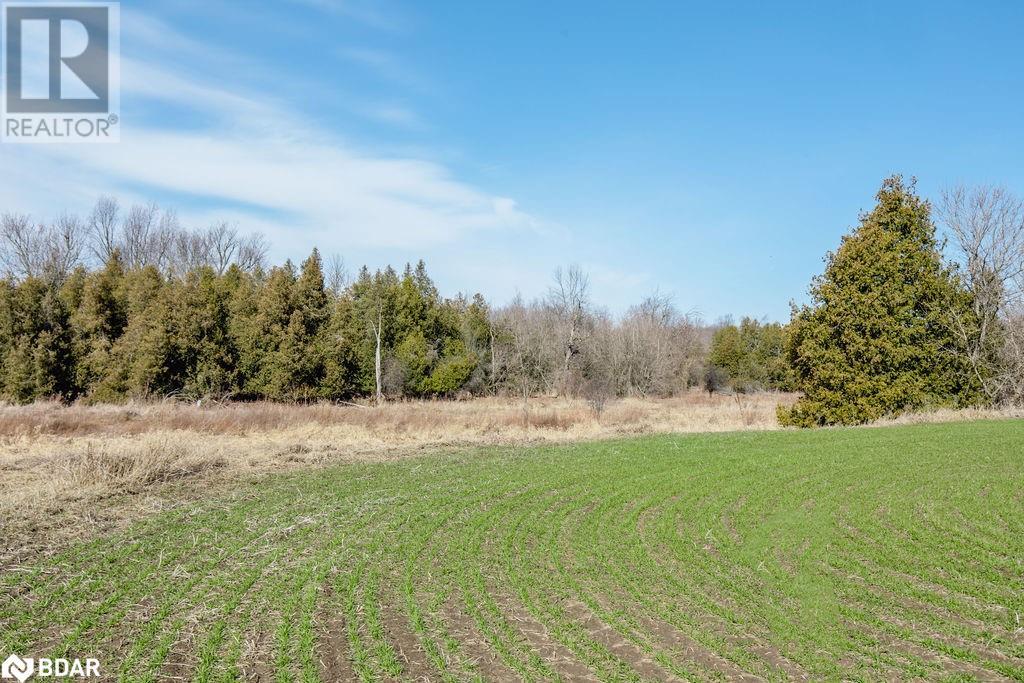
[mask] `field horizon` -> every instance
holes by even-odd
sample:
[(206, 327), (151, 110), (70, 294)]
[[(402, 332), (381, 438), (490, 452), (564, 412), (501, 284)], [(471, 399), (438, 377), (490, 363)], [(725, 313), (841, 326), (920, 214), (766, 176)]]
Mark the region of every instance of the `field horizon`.
[(239, 483), (236, 490), (185, 503), (4, 572), (0, 643), (7, 650), (100, 657), (107, 677), (125, 680), (660, 680), (904, 679), (997, 680), (1024, 678), (1024, 615), (1021, 420), (824, 430), (645, 436), (582, 443), (473, 448), (384, 462), (355, 462), (281, 473)]

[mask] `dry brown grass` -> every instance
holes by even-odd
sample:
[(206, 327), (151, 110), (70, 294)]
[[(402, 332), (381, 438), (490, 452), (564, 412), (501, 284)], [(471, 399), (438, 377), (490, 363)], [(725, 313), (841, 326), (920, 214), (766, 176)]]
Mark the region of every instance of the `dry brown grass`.
[[(134, 491), (145, 486), (201, 475), (206, 479), (336, 462), (387, 459), (438, 448), (565, 442), (654, 433), (705, 432), (779, 428), (775, 417), (777, 405), (791, 403), (796, 397), (787, 394), (709, 395), (697, 392), (669, 399), (624, 399), (611, 402), (599, 414), (584, 400), (532, 399), (525, 411), (522, 402), (495, 398), (456, 402), (393, 402), (380, 407), (328, 404), (300, 405), (253, 403), (200, 406), (173, 402), (91, 406), (66, 406), (55, 403), (0, 407), (0, 487), (6, 492), (0, 510), (7, 504), (26, 505), (41, 497), (56, 498), (113, 489)], [(929, 422), (1024, 416), (1024, 411), (961, 410), (944, 410), (905, 416), (882, 424)]]
[(709, 431), (775, 427), (775, 406), (792, 398), (785, 394), (715, 395), (692, 393), (680, 397), (654, 400), (628, 399), (612, 401), (599, 416), (586, 401), (562, 399), (532, 399), (524, 412), (522, 402), (493, 398), (464, 401), (433, 401), (391, 402), (381, 407), (347, 404), (292, 405), (275, 403), (239, 403), (198, 405), (174, 402), (89, 406), (66, 406), (56, 403), (0, 407), (0, 444), (24, 437), (127, 436), (156, 432), (181, 430), (203, 434), (240, 435), (288, 430), (304, 424), (325, 427), (342, 426), (376, 432), (442, 431), (455, 438), (505, 432), (535, 437), (535, 431), (580, 429), (598, 435), (628, 427), (630, 433), (638, 426), (648, 430)]
[[(51, 538), (121, 524), (149, 511), (182, 504), (265, 473), (344, 462), (393, 459), (433, 450), (495, 445), (520, 445), (602, 439), (638, 434), (777, 429), (776, 407), (796, 400), (788, 394), (709, 395), (696, 393), (668, 399), (626, 399), (610, 402), (599, 415), (585, 400), (532, 399), (525, 411), (521, 402), (498, 398), (455, 402), (400, 402), (378, 407), (328, 404), (296, 405), (261, 403), (198, 406), (179, 403), (79, 406), (42, 403), (24, 407), (0, 406), (0, 538), (9, 539), (0, 556), (18, 555), (27, 530), (45, 530)], [(943, 411), (900, 418), (899, 423), (1024, 416), (1024, 411)]]
[[(236, 480), (268, 472), (340, 462), (389, 459), (441, 448), (562, 442), (658, 432), (686, 432), (776, 428), (775, 408), (792, 397), (774, 394), (735, 397), (694, 394), (663, 400), (628, 399), (609, 403), (599, 416), (585, 400), (532, 399), (525, 411), (521, 402), (499, 399), (482, 399), (460, 402), (400, 402), (377, 407), (332, 404), (300, 405), (258, 403), (199, 406), (172, 402), (122, 405), (66, 406), (54, 403), (0, 407), (0, 530), (16, 522), (38, 525), (51, 516), (91, 520), (106, 500), (113, 516), (129, 516), (142, 499), (147, 507), (168, 505)], [(187, 486), (172, 486), (187, 479)], [(76, 526), (65, 518), (64, 526)]]
[(102, 444), (87, 443), (84, 449), (58, 456), (54, 459), (50, 484), (57, 492), (64, 488), (75, 490), (96, 486), (114, 486), (132, 490), (141, 487), (209, 473), (225, 467), (227, 459), (221, 455), (198, 453), (196, 445), (180, 439), (161, 438), (154, 440), (143, 440), (134, 448), (127, 450), (109, 448)]
[(931, 424), (955, 422), (963, 422), (983, 420), (1010, 419), (1024, 418), (1024, 407), (1009, 408), (978, 408), (956, 409), (945, 408), (906, 414), (895, 418), (886, 419), (875, 423), (875, 426), (912, 424)]

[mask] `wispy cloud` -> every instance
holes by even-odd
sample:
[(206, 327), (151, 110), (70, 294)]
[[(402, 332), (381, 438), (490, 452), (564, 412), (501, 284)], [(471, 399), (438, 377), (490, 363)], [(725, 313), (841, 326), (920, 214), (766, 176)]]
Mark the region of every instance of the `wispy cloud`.
[(428, 92), (435, 89), (434, 85), (423, 75), (407, 64), (394, 53), (383, 50), (358, 46), (350, 46), (338, 50), (337, 55), (353, 64), (360, 66), (371, 71), (379, 77), (405, 88), (421, 92)]
[(408, 26), (408, 22), (405, 16), (394, 7), (388, 7), (386, 3), (379, 0), (287, 0), (291, 3), (308, 7), (322, 11), (346, 16), (372, 27), (390, 31), (405, 30)]
[[(157, 199), (177, 209), (183, 222), (197, 227), (223, 221), (266, 234), (274, 248), (274, 259), (301, 258), (316, 244), (326, 253), (343, 253), (355, 262), (388, 262), (427, 257), (447, 291), (484, 291), (500, 303), (519, 291), (529, 297), (543, 294), (555, 266), (564, 265), (567, 253), (586, 261), (566, 226), (537, 218), (521, 208), (513, 198), (487, 191), (463, 179), (451, 166), (432, 160), (428, 152), (397, 153), (355, 141), (336, 129), (314, 121), (261, 89), (238, 85), (238, 79), (217, 76), (225, 69), (261, 74), (270, 82), (288, 75), (264, 70), (261, 63), (176, 33), (167, 24), (136, 12), (125, 12), (122, 29), (147, 51), (126, 53), (122, 59), (123, 128), (120, 143), (111, 145), (0, 145), (0, 163), (6, 172), (0, 187), (0, 211), (30, 212), (42, 220), (64, 210), (87, 211), (100, 194), (113, 194), (127, 204)], [(649, 276), (588, 262), (596, 298), (622, 310), (649, 284)], [(400, 103), (349, 103), (361, 116), (417, 130), (429, 130), (429, 125)], [(400, 68), (400, 63), (382, 52), (363, 61), (377, 60), (379, 69)], [(204, 62), (219, 68), (202, 70)]]
[(426, 126), (417, 113), (411, 109), (401, 105), (393, 104), (381, 104), (366, 103), (353, 106), (354, 111), (360, 115), (375, 121), (411, 129), (422, 129)]
[[(184, 217), (231, 216), (246, 227), (261, 227), (293, 244), (299, 240), (305, 249), (315, 242), (327, 250), (343, 250), (354, 247), (410, 247), (448, 243), (477, 232), (534, 230), (540, 221), (519, 209), (514, 200), (490, 193), (459, 180), (451, 169), (428, 159), (388, 156), (362, 147), (308, 121), (302, 115), (260, 95), (223, 87), (223, 83), (181, 72), (166, 62), (148, 62), (127, 56), (122, 60), (123, 100), (171, 105), (198, 113), (203, 126), (184, 128), (171, 121), (138, 122), (124, 116), (121, 143), (109, 145), (68, 145), (4, 146), (0, 151), (5, 169), (16, 168), (20, 171), (6, 176), (0, 195), (8, 208), (51, 215), (66, 207), (54, 205), (53, 188), (60, 188), (58, 201), (74, 205), (105, 191), (123, 195), (147, 192), (195, 199), (199, 210), (181, 206)], [(373, 115), (404, 125), (420, 125), (414, 113), (396, 106), (379, 108)], [(179, 48), (201, 53), (205, 48), (160, 26), (161, 41)]]

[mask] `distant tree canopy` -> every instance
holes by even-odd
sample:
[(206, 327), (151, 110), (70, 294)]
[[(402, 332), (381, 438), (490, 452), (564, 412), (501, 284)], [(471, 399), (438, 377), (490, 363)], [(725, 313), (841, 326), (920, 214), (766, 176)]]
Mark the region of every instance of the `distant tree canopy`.
[(971, 297), (942, 259), (928, 205), (897, 175), (886, 180), (877, 196), (877, 206), (861, 219), (860, 226), (844, 238), (839, 250), (826, 256), (826, 270), (811, 286), (812, 304), (796, 310), (790, 327), (789, 356), (802, 397), (792, 409), (779, 411), (782, 423), (801, 426), (857, 424), (923, 407), (971, 405), (980, 399), (979, 387), (968, 368), (960, 339), (954, 330), (954, 319), (962, 323), (972, 316)]
[(267, 268), (264, 241), (221, 224), (200, 231), (180, 227), (174, 214), (147, 204), (122, 212), (115, 201), (103, 197), (86, 220), (65, 213), (48, 225), (14, 213), (0, 216), (0, 398), (19, 403), (48, 399), (112, 402), (151, 397), (259, 399), (293, 401), (435, 397), (491, 393), (527, 397), (538, 394), (580, 396), (599, 406), (607, 396), (674, 394), (698, 382), (705, 352), (698, 324), (677, 312), (668, 297), (652, 296), (615, 319), (591, 305), (588, 278), (577, 266), (558, 271), (546, 296), (528, 303), (519, 299), (495, 311), (481, 295), (442, 297), (422, 261), (399, 272), (389, 267), (372, 272), (364, 266), (350, 282), (338, 256), (325, 263), (316, 249), (297, 269), (291, 262)]
[(339, 256), (324, 263), (316, 249), (301, 265), (267, 266), (265, 241), (222, 224), (202, 230), (182, 229), (173, 213), (148, 204), (122, 212), (115, 201), (103, 197), (85, 220), (65, 213), (46, 225), (17, 214), (0, 215), (0, 400), (22, 403), (40, 399), (107, 401), (166, 396), (285, 400), (344, 400), (354, 398), (448, 397), (471, 394), (578, 396), (600, 407), (608, 396), (667, 396), (699, 386), (708, 391), (800, 391), (798, 403), (778, 415), (785, 426), (856, 424), (925, 407), (1024, 403), (1024, 202), (999, 189), (957, 190), (945, 195), (942, 215), (956, 250), (954, 261), (944, 261), (929, 207), (898, 175), (883, 182), (875, 207), (826, 259), (826, 271), (811, 284), (811, 304), (796, 309), (788, 326), (750, 319), (709, 328), (677, 310), (669, 297), (654, 295), (614, 318), (592, 302), (588, 276), (577, 267), (557, 271), (546, 296), (493, 309), (481, 295), (442, 297), (422, 261), (403, 270), (363, 268), (349, 281)]
[(723, 371), (729, 385), (738, 392), (748, 392), (762, 390), (788, 391), (793, 389), (793, 379), (786, 352), (787, 328), (777, 323), (763, 323), (745, 316), (738, 325), (726, 324), (717, 329), (712, 338), (708, 360), (710, 364)]
[(490, 333), (489, 312), (481, 297), (441, 299), (422, 262), (400, 276), (390, 269), (371, 274), (365, 268), (351, 285), (336, 294), (325, 289), (321, 258), (316, 249), (297, 271), (290, 262), (268, 271), (247, 272), (234, 263), (220, 275), (207, 264), (179, 275), (164, 274), (152, 265), (126, 269), (116, 249), (102, 268), (91, 272), (78, 267), (64, 280), (32, 276), (0, 282), (0, 393), (10, 401), (23, 402), (44, 398), (116, 401), (131, 397), (179, 395), (197, 398), (207, 396), (285, 400), (338, 399), (372, 392), (375, 348), (367, 324), (367, 309), (382, 311), (386, 393), (398, 396), (447, 396), (478, 381)]
[(51, 272), (0, 279), (0, 398), (17, 403), (48, 399), (114, 402), (132, 398), (161, 397), (293, 400), (335, 400), (353, 398), (449, 397), (459, 394), (507, 393), (526, 397), (537, 394), (583, 396), (596, 401), (605, 396), (671, 394), (696, 384), (704, 352), (695, 323), (677, 313), (667, 298), (649, 298), (616, 321), (590, 308), (585, 275), (572, 268), (546, 298), (526, 304), (520, 300), (494, 312), (482, 296), (442, 298), (422, 261), (400, 273), (389, 267), (373, 272), (363, 267), (352, 281), (339, 288), (326, 286), (323, 263), (316, 249), (297, 270), (292, 264), (248, 270), (233, 262), (220, 272), (207, 263), (184, 271), (149, 264), (127, 267), (116, 248), (101, 266), (90, 270), (81, 264), (64, 275)]
[[(608, 396), (668, 396), (704, 382), (707, 330), (677, 310), (669, 297), (653, 295), (614, 318), (591, 302), (588, 276), (576, 266), (557, 271), (547, 295), (529, 302), (519, 298), (494, 311), (482, 296), (443, 298), (421, 262), (399, 273), (389, 267), (373, 272), (364, 267), (350, 282), (337, 255), (325, 264), (316, 249), (297, 269), (291, 262), (268, 268), (265, 240), (222, 223), (198, 230), (181, 226), (175, 213), (150, 204), (122, 209), (114, 198), (102, 197), (86, 218), (65, 213), (44, 224), (22, 214), (0, 214), (0, 401), (25, 402), (41, 399), (108, 401), (155, 397), (297, 400), (341, 400), (354, 397), (391, 398), (491, 394), (579, 396), (600, 407)], [(757, 378), (773, 374), (747, 369)]]

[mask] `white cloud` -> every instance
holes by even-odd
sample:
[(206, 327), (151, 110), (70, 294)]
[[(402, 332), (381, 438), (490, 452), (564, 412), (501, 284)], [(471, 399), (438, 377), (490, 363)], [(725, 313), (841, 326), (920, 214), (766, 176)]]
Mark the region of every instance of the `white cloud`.
[[(266, 95), (225, 85), (209, 75), (184, 70), (203, 63), (261, 74), (261, 65), (174, 33), (166, 24), (133, 12), (124, 14), (124, 31), (139, 31), (133, 39), (150, 44), (146, 59), (127, 54), (122, 57), (123, 128), (120, 143), (108, 145), (0, 145), (0, 163), (5, 179), (0, 185), (0, 211), (30, 212), (41, 219), (67, 210), (86, 212), (100, 194), (113, 194), (125, 204), (161, 199), (188, 225), (203, 226), (222, 221), (268, 236), (275, 260), (303, 258), (315, 244), (326, 254), (341, 253), (355, 266), (368, 260), (372, 266), (426, 257), (444, 291), (482, 291), (501, 304), (520, 291), (528, 297), (543, 295), (555, 267), (579, 259), (591, 274), (595, 299), (621, 311), (651, 286), (648, 274), (606, 267), (588, 258), (566, 227), (530, 216), (511, 198), (488, 192), (459, 179), (450, 167), (413, 154), (393, 155), (361, 147)], [(408, 126), (421, 123), (412, 111), (389, 105), (364, 114)], [(169, 121), (132, 119), (132, 110), (186, 111), (189, 127)], [(266, 72), (269, 82), (283, 75)]]
[[(77, 209), (103, 192), (122, 196), (150, 191), (202, 199), (199, 206), (222, 206), (243, 228), (276, 225), (275, 233), (308, 249), (315, 242), (327, 250), (361, 247), (407, 247), (448, 243), (480, 231), (536, 230), (540, 222), (517, 208), (515, 201), (486, 192), (457, 179), (450, 169), (428, 160), (387, 156), (360, 149), (269, 98), (222, 87), (221, 83), (127, 56), (122, 59), (122, 101), (130, 112), (132, 100), (192, 110), (203, 127), (178, 128), (173, 121), (145, 123), (122, 116), (121, 143), (106, 145), (4, 145), (0, 150), (0, 163), (7, 172), (0, 195), (5, 209), (52, 215), (66, 208)], [(160, 37), (162, 44), (204, 55), (206, 49), (187, 38), (173, 34), (164, 24), (133, 14), (125, 30), (137, 25)], [(399, 107), (385, 107), (375, 115), (408, 125), (418, 124), (415, 114)], [(213, 215), (218, 210), (193, 211), (186, 203), (179, 207), (183, 216)]]

